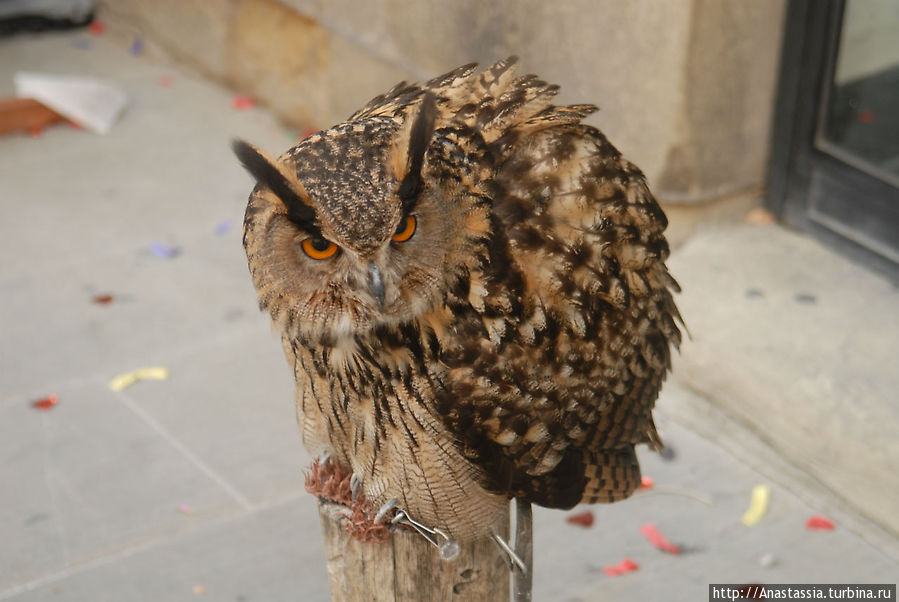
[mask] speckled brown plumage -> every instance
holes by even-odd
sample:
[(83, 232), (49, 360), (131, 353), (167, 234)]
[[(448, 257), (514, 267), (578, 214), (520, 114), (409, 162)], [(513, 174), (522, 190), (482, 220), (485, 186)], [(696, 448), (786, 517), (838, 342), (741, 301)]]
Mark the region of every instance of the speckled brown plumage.
[[(680, 342), (679, 317), (670, 292), (678, 287), (666, 270), (665, 218), (637, 168), (625, 160), (598, 130), (580, 122), (595, 106), (552, 106), (556, 88), (532, 76), (514, 77), (514, 58), (478, 73), (472, 64), (420, 85), (399, 84), (341, 124), (305, 139), (274, 162), (245, 144), (237, 152), (259, 182), (250, 199), (245, 218), (244, 243), (261, 307), (269, 312), (282, 333), (285, 353), (295, 374), (297, 410), (305, 444), (314, 452), (324, 451), (360, 477), (366, 498), (379, 505), (394, 497), (412, 518), (464, 540), (485, 532), (511, 496), (546, 506), (566, 508), (581, 502), (611, 502), (627, 497), (641, 482), (634, 444), (661, 445), (650, 414), (670, 364), (670, 348)], [(403, 243), (391, 239), (413, 215), (415, 234)], [(335, 253), (326, 259), (312, 259), (303, 240)]]

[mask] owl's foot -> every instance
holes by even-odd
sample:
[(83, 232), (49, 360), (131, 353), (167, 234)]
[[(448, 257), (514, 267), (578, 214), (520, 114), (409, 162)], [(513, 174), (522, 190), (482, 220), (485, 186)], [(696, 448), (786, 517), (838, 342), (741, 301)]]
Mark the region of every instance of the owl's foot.
[(320, 498), (351, 506), (353, 501), (351, 493), (351, 476), (326, 454), (322, 454), (319, 458), (314, 460), (306, 474), (305, 487), (307, 491)]
[(332, 458), (324, 456), (314, 461), (306, 475), (306, 490), (320, 499), (335, 503), (346, 507), (343, 513), (345, 518), (343, 525), (346, 532), (356, 539), (363, 542), (386, 542), (389, 538), (389, 530), (387, 525), (376, 523), (373, 519), (374, 510), (357, 485), (354, 492), (353, 476)]

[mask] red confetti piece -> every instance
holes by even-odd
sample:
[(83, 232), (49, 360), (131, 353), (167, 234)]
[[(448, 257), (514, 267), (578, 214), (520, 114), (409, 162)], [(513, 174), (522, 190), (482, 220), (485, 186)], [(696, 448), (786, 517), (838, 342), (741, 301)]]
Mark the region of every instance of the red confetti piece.
[(171, 87), (173, 83), (173, 78), (168, 75), (162, 75), (157, 79), (157, 84), (162, 87)]
[(870, 110), (864, 109), (859, 112), (857, 116), (857, 120), (862, 123), (869, 124), (875, 122), (875, 113)]
[(681, 547), (668, 541), (658, 530), (654, 524), (649, 523), (640, 527), (639, 531), (653, 546), (665, 552), (672, 554), (681, 554)]
[(306, 128), (300, 135), (300, 140), (304, 140), (309, 137), (316, 133), (317, 130), (316, 130), (312, 128)]
[(641, 480), (641, 485), (640, 483), (639, 489), (651, 489), (654, 485), (654, 481), (652, 477), (647, 476), (643, 476)]
[(587, 510), (577, 514), (571, 515), (566, 518), (566, 522), (570, 524), (588, 528), (594, 524), (594, 516), (591, 510)]
[(31, 405), (38, 410), (47, 411), (53, 408), (58, 402), (58, 395), (52, 394), (46, 397), (33, 401)]
[(232, 100), (232, 105), (234, 109), (239, 110), (244, 110), (252, 108), (255, 104), (255, 100), (249, 96), (243, 95), (235, 95)]
[(616, 565), (603, 567), (605, 574), (609, 576), (619, 576), (629, 572), (638, 570), (639, 567), (632, 559), (626, 558)]
[(807, 530), (816, 530), (831, 531), (835, 529), (834, 523), (829, 519), (822, 515), (813, 515), (806, 521), (805, 526)]
[(37, 127), (30, 128), (29, 133), (32, 138), (39, 138), (42, 136), (44, 127), (38, 126)]
[(89, 33), (95, 36), (99, 36), (103, 34), (105, 30), (105, 25), (102, 21), (94, 20), (88, 27)]
[(114, 298), (113, 295), (107, 294), (103, 294), (99, 295), (95, 295), (92, 299), (93, 302), (102, 305), (107, 305), (112, 302)]

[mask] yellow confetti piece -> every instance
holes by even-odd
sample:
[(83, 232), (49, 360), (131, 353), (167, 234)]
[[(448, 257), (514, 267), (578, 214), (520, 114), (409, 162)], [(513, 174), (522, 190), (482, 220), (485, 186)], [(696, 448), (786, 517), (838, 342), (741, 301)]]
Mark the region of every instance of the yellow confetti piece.
[(140, 368), (117, 376), (110, 381), (108, 386), (112, 391), (119, 392), (141, 380), (164, 380), (168, 378), (169, 373), (167, 368), (160, 366), (150, 367)]
[(767, 510), (770, 497), (770, 488), (766, 485), (758, 485), (753, 488), (749, 507), (741, 519), (742, 523), (747, 526), (753, 526), (757, 524), (765, 514)]

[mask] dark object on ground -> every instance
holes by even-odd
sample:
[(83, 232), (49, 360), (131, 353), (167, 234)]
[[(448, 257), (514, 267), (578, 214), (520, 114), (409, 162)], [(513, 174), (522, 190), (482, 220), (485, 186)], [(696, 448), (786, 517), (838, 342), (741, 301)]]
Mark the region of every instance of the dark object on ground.
[(26, 32), (37, 32), (51, 30), (69, 29), (87, 26), (94, 19), (94, 4), (92, 0), (4, 0), (0, 5), (0, 36)]

